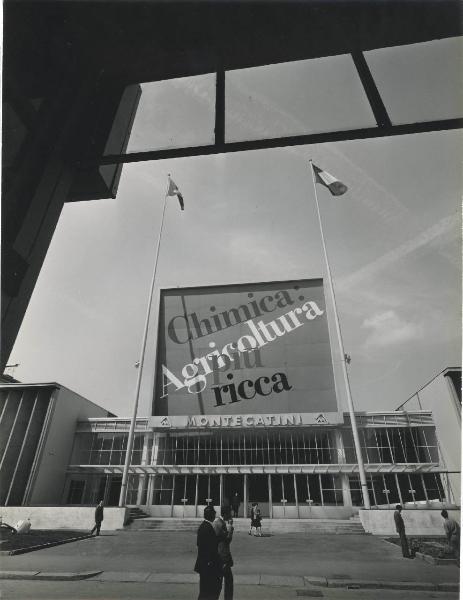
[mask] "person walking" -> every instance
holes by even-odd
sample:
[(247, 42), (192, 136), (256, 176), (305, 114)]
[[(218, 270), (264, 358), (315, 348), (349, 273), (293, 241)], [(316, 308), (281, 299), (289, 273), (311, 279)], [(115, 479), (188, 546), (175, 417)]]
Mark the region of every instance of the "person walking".
[(447, 510), (441, 510), (441, 515), (444, 519), (444, 529), (447, 540), (450, 548), (455, 557), (459, 560), (460, 556), (460, 526), (457, 521), (449, 516)]
[(234, 530), (232, 518), (226, 519), (224, 517), (224, 511), (222, 506), (222, 516), (217, 517), (213, 524), (214, 529), (218, 538), (218, 553), (221, 561), (223, 578), (224, 596), (224, 600), (233, 600), (233, 574), (231, 569), (233, 565), (233, 560), (230, 549), (230, 544), (232, 540)]
[(218, 552), (218, 546), (219, 540), (212, 523), (215, 520), (216, 512), (213, 506), (209, 505), (204, 509), (204, 521), (200, 524), (197, 534), (197, 557), (194, 568), (195, 572), (199, 573), (199, 591), (198, 600), (218, 600), (222, 586), (222, 572), (221, 561)]
[(103, 501), (100, 501), (97, 506), (95, 510), (95, 516), (94, 514), (95, 524), (91, 531), (92, 536), (96, 529), (96, 536), (99, 536), (100, 534), (101, 525), (103, 521), (104, 516)]
[(256, 503), (252, 503), (251, 505), (250, 512), (250, 528), (248, 534), (248, 535), (252, 535), (253, 533), (253, 528), (255, 527), (254, 522), (255, 524), (255, 508), (257, 505)]
[(255, 529), (255, 536), (262, 537), (261, 526), (261, 522), (262, 518), (260, 509), (258, 507), (258, 503), (252, 503), (251, 507), (250, 516), (251, 520), (249, 533), (247, 534), (252, 535), (253, 529)]
[(398, 504), (394, 513), (394, 519), (396, 530), (399, 535), (401, 543), (403, 557), (407, 558), (411, 558), (409, 550), (408, 541), (405, 532), (405, 525), (403, 519), (401, 515), (402, 509), (402, 505)]
[(239, 492), (235, 492), (232, 498), (232, 509), (233, 515), (232, 513), (233, 518), (238, 518), (239, 514), (238, 516), (240, 505), (240, 497), (238, 493)]
[(262, 516), (261, 511), (257, 504), (256, 503), (255, 514), (255, 515), (256, 536), (262, 537), (262, 527), (261, 529)]

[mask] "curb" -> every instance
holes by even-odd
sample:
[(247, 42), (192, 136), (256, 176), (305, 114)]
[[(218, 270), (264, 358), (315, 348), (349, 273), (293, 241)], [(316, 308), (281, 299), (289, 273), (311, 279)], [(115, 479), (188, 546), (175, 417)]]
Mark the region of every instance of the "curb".
[(38, 545), (34, 546), (26, 547), (13, 550), (8, 550), (0, 551), (0, 556), (12, 556), (26, 553), (31, 552), (42, 549), (48, 548), (73, 542), (94, 537), (90, 534), (86, 534), (86, 535), (70, 538), (65, 539)]
[(59, 573), (53, 572), (29, 571), (0, 571), (0, 580), (23, 580), (46, 581), (67, 581), (84, 580), (99, 575), (102, 571), (70, 572), (63, 572)]
[[(247, 575), (236, 574), (235, 579), (235, 585), (242, 585), (280, 586), (298, 588), (301, 593), (297, 595), (303, 595), (301, 585), (306, 591), (311, 588), (315, 592), (314, 588), (377, 589), (448, 592), (459, 592), (459, 583), (441, 583), (402, 581), (361, 580), (335, 579), (322, 577), (302, 576), (276, 576), (263, 574)], [(66, 581), (86, 580), (91, 578), (95, 581), (111, 582), (191, 583), (197, 583), (197, 574), (191, 573), (149, 573), (129, 572), (125, 573), (97, 570), (99, 571), (71, 572), (17, 571), (0, 571), (0, 580)]]
[(328, 579), (330, 578), (304, 576), (304, 584), (319, 587), (341, 588), (352, 589), (379, 589), (402, 590), (454, 592), (459, 592), (459, 583), (442, 583), (403, 581), (360, 580), (356, 580)]
[(453, 558), (448, 559), (442, 558), (437, 558), (425, 553), (417, 552), (415, 554), (416, 558), (420, 559), (430, 564), (439, 565), (458, 565), (458, 560)]

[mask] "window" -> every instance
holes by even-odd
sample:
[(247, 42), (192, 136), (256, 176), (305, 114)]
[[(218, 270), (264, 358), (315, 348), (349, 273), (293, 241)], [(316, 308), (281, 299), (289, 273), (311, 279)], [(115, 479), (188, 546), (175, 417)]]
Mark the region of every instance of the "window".
[(350, 54), (333, 56), (246, 68), (226, 72), (225, 93), (226, 114), (225, 119), (226, 141), (295, 135), (327, 131), (351, 129), (376, 125), (374, 118)]
[(328, 505), (343, 506), (343, 499), (341, 478), (339, 475), (325, 474), (320, 474), (320, 482), (322, 491), (323, 505)]
[(126, 152), (132, 152), (156, 149), (172, 148), (180, 146), (193, 146), (213, 143), (214, 136), (215, 108), (215, 73), (195, 76), (143, 83), (141, 85), (141, 95)]
[(173, 475), (158, 475), (154, 477), (153, 488), (153, 499), (152, 503), (155, 505), (170, 505), (172, 502), (173, 480)]
[(81, 504), (84, 492), (85, 486), (85, 480), (71, 480), (69, 488), (67, 503), (70, 504)]

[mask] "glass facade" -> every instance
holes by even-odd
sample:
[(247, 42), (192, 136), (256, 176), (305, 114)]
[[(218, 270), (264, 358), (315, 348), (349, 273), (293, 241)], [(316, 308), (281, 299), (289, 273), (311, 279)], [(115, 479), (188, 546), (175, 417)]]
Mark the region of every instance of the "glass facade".
[[(399, 504), (412, 504), (416, 505), (428, 502), (444, 502), (446, 498), (440, 473), (403, 473), (371, 474), (367, 475), (367, 480), (370, 502), (373, 507), (387, 507)], [(353, 506), (363, 506), (359, 476), (349, 476), (349, 481)]]
[[(200, 516), (203, 505), (210, 503), (217, 505), (237, 491), (243, 503), (242, 516), (250, 502), (258, 501), (264, 515), (276, 518), (310, 518), (311, 512), (321, 509), (332, 510), (362, 506), (363, 502), (352, 433), (347, 420), (340, 426), (317, 426), (220, 429), (210, 427), (202, 429), (161, 431), (150, 429), (147, 419), (137, 423), (131, 465), (134, 470), (129, 476), (127, 504), (149, 507), (151, 512), (159, 516)], [(359, 415), (359, 434), (366, 471), (370, 501), (373, 508), (388, 508), (398, 503), (417, 508), (435, 503), (446, 504), (451, 496), (448, 477), (440, 460), (435, 428), (429, 414), (419, 413), (412, 416), (402, 413), (368, 413)], [(82, 423), (76, 434), (65, 499), (68, 504), (93, 504), (102, 498), (107, 505), (118, 505), (122, 472), (126, 454), (129, 421), (109, 420)]]
[[(128, 437), (128, 433), (118, 432), (95, 432), (91, 433), (77, 433), (76, 440), (74, 446), (71, 463), (76, 464), (99, 465), (123, 465), (125, 461)], [(134, 438), (134, 442), (131, 461), (131, 465), (141, 465), (144, 441), (144, 434), (136, 433)], [(151, 444), (152, 446), (153, 436), (151, 436)]]
[[(434, 428), (428, 427), (401, 427), (395, 428), (374, 427), (358, 429), (364, 462), (373, 464), (384, 463), (388, 464), (409, 463), (439, 463), (439, 458), (437, 441)], [(342, 433), (344, 450), (347, 464), (356, 462), (353, 437), (351, 429), (343, 429)]]
[(335, 464), (339, 462), (333, 430), (298, 431), (272, 430), (242, 430), (238, 432), (214, 431), (203, 433), (173, 433), (160, 437), (157, 461), (158, 465), (253, 465), (286, 464)]

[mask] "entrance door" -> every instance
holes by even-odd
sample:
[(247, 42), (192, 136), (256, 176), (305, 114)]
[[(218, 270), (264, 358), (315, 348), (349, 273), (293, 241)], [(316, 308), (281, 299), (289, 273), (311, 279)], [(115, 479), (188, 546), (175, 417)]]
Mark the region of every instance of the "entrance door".
[(188, 474), (190, 475), (174, 475), (174, 482), (173, 507), (173, 517), (183, 518), (196, 516), (195, 501), (197, 475)]
[(271, 475), (272, 496), (273, 518), (298, 518), (298, 513), (295, 492), (295, 480), (293, 474), (275, 475)]
[(198, 475), (197, 513), (197, 517), (202, 517), (205, 505), (211, 504), (215, 507), (220, 507), (220, 475)]
[(118, 506), (120, 494), (121, 489), (122, 477), (118, 476), (112, 476), (110, 483), (107, 504), (109, 506)]
[(223, 482), (222, 503), (224, 504), (226, 498), (231, 506), (232, 505), (235, 494), (238, 493), (239, 503), (238, 517), (246, 517), (245, 511), (246, 507), (244, 505), (244, 476), (239, 474), (223, 474)]
[(248, 487), (249, 491), (248, 496), (248, 501), (250, 505), (253, 503), (257, 502), (261, 511), (262, 517), (269, 517), (269, 500), (268, 477), (266, 474), (252, 474), (248, 476)]

